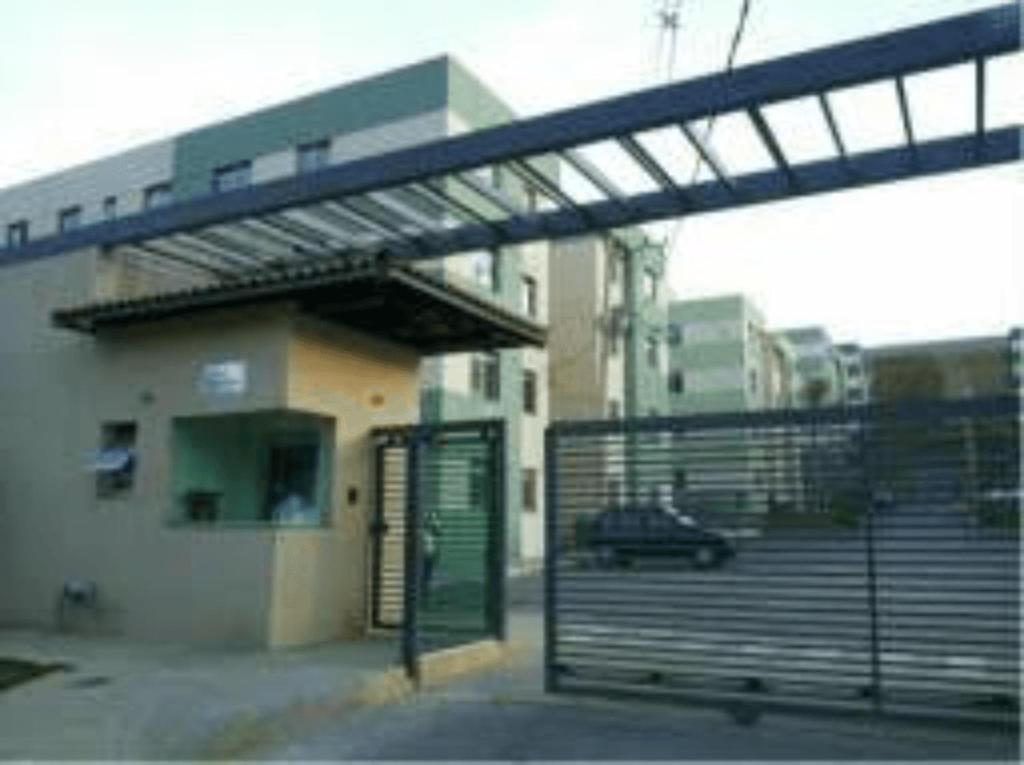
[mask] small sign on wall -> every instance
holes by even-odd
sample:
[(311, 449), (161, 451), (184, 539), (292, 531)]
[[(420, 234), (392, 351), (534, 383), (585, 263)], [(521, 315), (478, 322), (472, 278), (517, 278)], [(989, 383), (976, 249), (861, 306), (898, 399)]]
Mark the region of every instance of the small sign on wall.
[(204, 395), (222, 396), (241, 395), (247, 392), (248, 386), (248, 372), (246, 362), (239, 360), (230, 360), (205, 364), (201, 367), (197, 383), (197, 387), (200, 393)]

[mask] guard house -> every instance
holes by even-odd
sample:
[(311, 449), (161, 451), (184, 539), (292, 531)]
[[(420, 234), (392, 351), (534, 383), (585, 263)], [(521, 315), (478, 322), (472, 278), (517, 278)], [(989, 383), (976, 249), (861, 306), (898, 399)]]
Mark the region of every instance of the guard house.
[[(23, 622), (48, 624), (60, 589), (69, 581), (90, 583), (97, 589), (97, 620), (101, 630), (141, 638), (274, 646), (299, 645), (361, 635), (366, 627), (369, 524), (373, 490), (370, 432), (374, 427), (417, 421), (420, 359), (435, 353), (543, 344), (544, 332), (539, 326), (415, 269), (378, 256), (357, 256), (312, 262), (182, 289), (123, 299), (57, 306), (35, 364), (39, 374), (61, 378), (56, 388), (48, 381), (40, 390), (66, 396), (49, 402), (59, 415), (12, 423), (22, 433), (32, 470), (4, 474), (4, 513), (20, 508), (27, 517), (5, 525), (27, 541), (15, 550), (20, 571), (30, 570), (29, 585), (5, 596), (6, 606)], [(37, 272), (37, 286), (57, 286)], [(51, 543), (38, 545), (48, 527)]]

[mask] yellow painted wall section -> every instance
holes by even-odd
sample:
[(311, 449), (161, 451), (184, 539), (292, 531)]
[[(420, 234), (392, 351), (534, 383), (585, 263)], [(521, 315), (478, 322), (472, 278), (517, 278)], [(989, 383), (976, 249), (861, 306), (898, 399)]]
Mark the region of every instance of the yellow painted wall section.
[(373, 472), (370, 433), (376, 426), (414, 423), (418, 418), (418, 383), (419, 355), (414, 349), (388, 343), (364, 334), (307, 319), (296, 318), (289, 350), (288, 379), (288, 408), (334, 417), (336, 434), (334, 475), (329, 528), (285, 531), (277, 533), (270, 632), (272, 646), (298, 645), (365, 634), (371, 541), (367, 530), (373, 513)]

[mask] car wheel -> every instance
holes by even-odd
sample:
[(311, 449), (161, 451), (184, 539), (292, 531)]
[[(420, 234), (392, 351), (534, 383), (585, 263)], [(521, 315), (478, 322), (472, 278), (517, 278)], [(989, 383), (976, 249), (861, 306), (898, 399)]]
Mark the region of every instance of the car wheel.
[(614, 548), (606, 545), (602, 545), (595, 550), (595, 561), (598, 567), (604, 569), (609, 569), (614, 568), (618, 561)]
[(718, 553), (713, 547), (706, 545), (700, 545), (694, 552), (693, 558), (694, 564), (698, 569), (708, 569), (717, 565), (719, 561), (719, 557)]

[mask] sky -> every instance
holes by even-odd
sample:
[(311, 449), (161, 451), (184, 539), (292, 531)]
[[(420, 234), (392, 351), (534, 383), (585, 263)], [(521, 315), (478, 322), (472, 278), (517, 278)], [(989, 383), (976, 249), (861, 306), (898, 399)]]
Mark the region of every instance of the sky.
[[(447, 52), (454, 54), (525, 117), (659, 84), (669, 75), (664, 57), (658, 61), (657, 0), (518, 0), (509, 3), (472, 0), (290, 0), (4, 0), (5, 43), (0, 50), (0, 187), (340, 83)], [(671, 289), (682, 298), (744, 291), (758, 304), (773, 327), (822, 324), (837, 338), (871, 345), (942, 337), (1005, 333), (1010, 323), (1024, 323), (1024, 239), (1021, 234), (1022, 168), (1009, 166), (692, 218), (648, 230), (675, 243), (668, 270)], [(754, 0), (737, 62), (743, 64), (991, 6), (991, 0)], [(742, 0), (683, 0), (673, 78), (682, 79), (722, 69)], [(900, 129), (893, 92), (867, 89), (837, 97), (837, 110), (855, 148), (870, 148), (892, 138)], [(909, 84), (925, 137), (970, 121), (969, 71)], [(820, 126), (794, 106), (791, 114), (769, 114), (794, 158), (814, 158), (821, 149)], [(994, 119), (1021, 123), (1021, 68), (993, 71)], [(721, 123), (714, 139), (734, 170), (755, 169), (765, 160), (744, 143), (741, 126)]]

